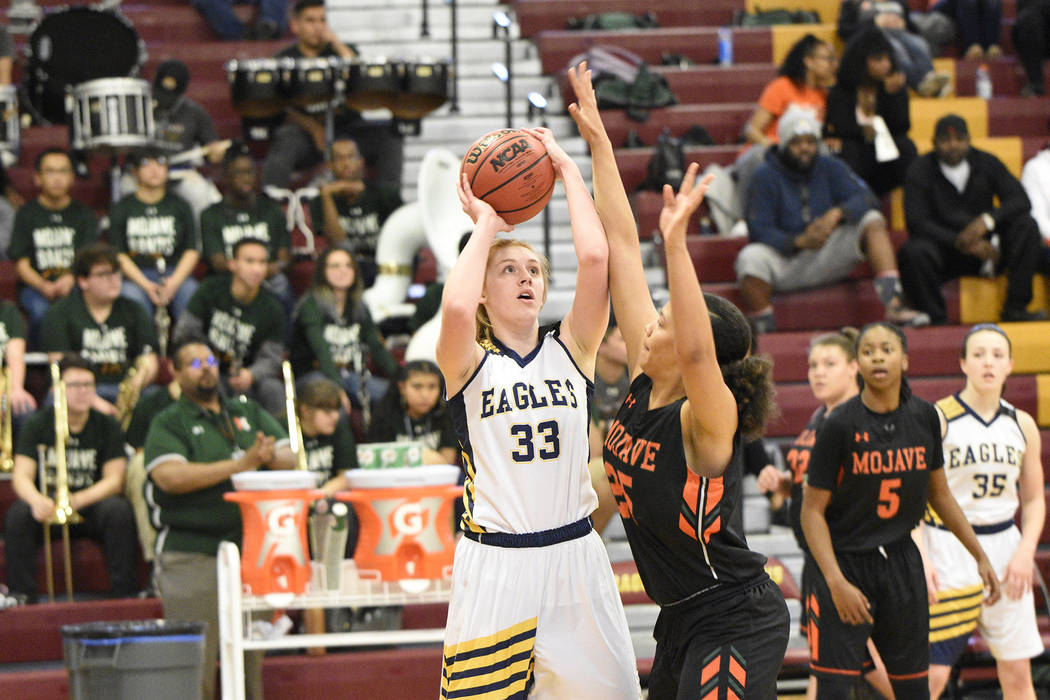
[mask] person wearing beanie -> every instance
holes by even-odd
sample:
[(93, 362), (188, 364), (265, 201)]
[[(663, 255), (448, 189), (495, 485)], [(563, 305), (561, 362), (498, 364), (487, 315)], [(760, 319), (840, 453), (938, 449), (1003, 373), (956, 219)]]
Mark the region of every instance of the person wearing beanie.
[(909, 238), (900, 251), (901, 269), (905, 289), (918, 308), (928, 313), (934, 323), (947, 323), (948, 316), (941, 286), (946, 281), (965, 275), (1006, 273), (1008, 282), (1006, 299), (1001, 314), (1001, 321), (1026, 321), (1047, 319), (1046, 311), (1029, 312), (1026, 308), (1033, 298), (1032, 280), (1039, 262), (1041, 242), (1038, 228), (1031, 214), (1031, 203), (1020, 182), (995, 155), (972, 147), (966, 121), (958, 115), (948, 114), (936, 122), (933, 138), (933, 151), (918, 158), (909, 169), (904, 186), (906, 224)]
[(905, 306), (896, 261), (885, 220), (871, 191), (839, 158), (820, 154), (820, 126), (813, 112), (793, 107), (781, 117), (778, 127), (779, 146), (769, 149), (764, 163), (756, 171), (748, 196), (746, 213), (750, 242), (738, 255), (735, 266), (744, 307), (757, 333), (776, 330), (771, 294), (829, 285), (846, 277), (858, 263), (867, 260), (873, 270), (875, 290), (885, 308), (885, 320), (905, 326), (927, 325), (930, 318)]

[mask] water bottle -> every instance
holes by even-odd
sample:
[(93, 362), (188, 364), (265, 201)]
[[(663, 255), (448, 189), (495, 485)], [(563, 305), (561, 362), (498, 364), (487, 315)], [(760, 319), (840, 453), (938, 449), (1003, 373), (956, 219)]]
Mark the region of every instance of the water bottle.
[(733, 61), (733, 35), (730, 27), (720, 27), (717, 34), (718, 42), (718, 64), (724, 66), (732, 65)]
[(976, 72), (975, 89), (977, 97), (984, 99), (990, 99), (993, 95), (993, 88), (990, 73), (986, 64), (981, 64), (978, 68)]

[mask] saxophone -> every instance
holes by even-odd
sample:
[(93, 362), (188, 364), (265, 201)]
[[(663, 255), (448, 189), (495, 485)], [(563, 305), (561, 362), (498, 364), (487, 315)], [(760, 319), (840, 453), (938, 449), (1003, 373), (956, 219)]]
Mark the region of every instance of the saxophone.
[(10, 371), (8, 367), (4, 367), (0, 372), (0, 472), (10, 472), (13, 468), (13, 440), (12, 417), (13, 408), (12, 393), (12, 388), (10, 380)]
[(286, 413), (292, 452), (296, 459), (296, 470), (308, 471), (308, 465), (303, 436), (296, 412), (295, 400), (294, 377), (289, 360), (282, 363), (282, 368), (286, 398)]
[(138, 401), (142, 386), (135, 380), (138, 374), (144, 371), (143, 366), (147, 359), (146, 355), (140, 355), (133, 366), (129, 368), (124, 378), (119, 385), (115, 406), (117, 413), (117, 418), (121, 425), (122, 429), (126, 431), (130, 423), (133, 411)]

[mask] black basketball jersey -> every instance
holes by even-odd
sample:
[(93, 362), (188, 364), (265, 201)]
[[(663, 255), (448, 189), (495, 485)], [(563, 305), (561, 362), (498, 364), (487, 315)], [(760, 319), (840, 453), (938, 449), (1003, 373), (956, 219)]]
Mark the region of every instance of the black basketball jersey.
[(928, 499), (929, 472), (943, 467), (939, 422), (934, 405), (914, 396), (903, 398), (897, 409), (887, 414), (872, 412), (858, 395), (836, 409), (819, 431), (811, 454), (808, 472), (808, 485), (832, 491), (832, 496), (825, 515), (835, 551), (853, 552), (870, 551), (908, 536), (923, 514)]
[(804, 429), (792, 444), (785, 456), (793, 478), (789, 511), (791, 525), (799, 546), (804, 552), (808, 552), (803, 532), (801, 526), (801, 507), (803, 495), (803, 486), (805, 482), (812, 449), (816, 439), (817, 432), (824, 423), (826, 416), (826, 406), (820, 406), (812, 415)]
[(648, 410), (652, 381), (642, 373), (631, 384), (628, 395), (610, 427), (604, 445), (604, 464), (644, 588), (649, 596), (660, 605), (672, 604), (724, 584), (750, 581), (764, 572), (765, 556), (748, 549), (742, 523), (743, 438), (736, 433), (732, 458), (723, 476), (713, 479), (698, 476), (686, 466), (680, 415), (683, 399), (653, 410)]

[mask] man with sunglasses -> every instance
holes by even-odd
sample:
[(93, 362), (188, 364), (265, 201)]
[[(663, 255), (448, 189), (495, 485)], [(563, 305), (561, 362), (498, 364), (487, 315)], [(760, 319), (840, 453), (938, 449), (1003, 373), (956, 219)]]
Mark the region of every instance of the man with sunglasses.
[[(205, 340), (194, 337), (180, 342), (172, 355), (175, 377), (181, 391), (181, 397), (153, 419), (146, 437), (145, 461), (148, 478), (145, 490), (153, 524), (159, 528), (156, 543), (156, 576), (166, 619), (208, 621), (205, 641), (203, 698), (209, 700), (214, 696), (216, 659), (218, 655), (216, 557), (220, 541), (241, 542), (242, 524), (238, 505), (223, 500), (223, 494), (232, 490), (231, 475), (261, 468), (294, 469), (294, 460), (284, 428), (256, 402), (246, 398), (226, 399), (219, 393), (219, 361)], [(247, 654), (245, 679), (248, 697), (262, 698), (261, 657), (251, 653)]]
[(113, 404), (118, 396), (120, 384), (134, 366), (137, 372), (132, 380), (139, 395), (150, 386), (157, 372), (157, 338), (152, 319), (141, 305), (120, 295), (122, 282), (117, 251), (109, 244), (97, 242), (78, 250), (73, 266), (77, 287), (73, 293), (53, 304), (45, 316), (40, 332), (41, 350), (50, 353), (76, 352), (94, 364), (98, 397), (94, 405), (96, 409), (111, 415), (117, 414)]

